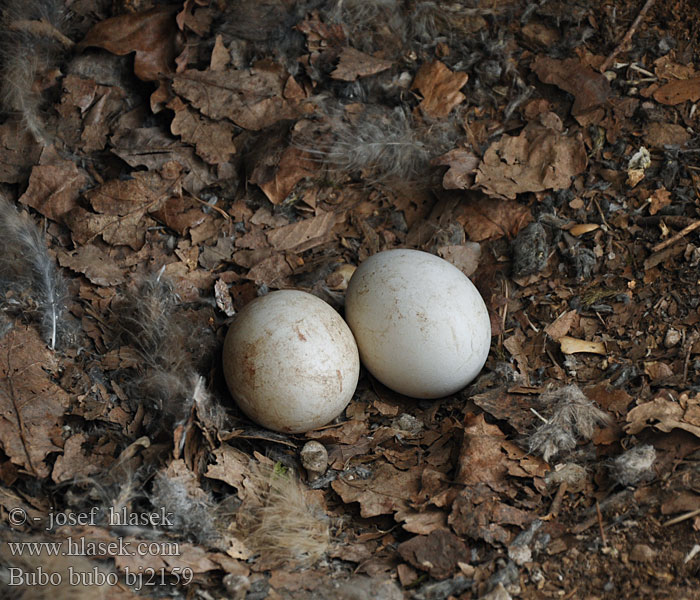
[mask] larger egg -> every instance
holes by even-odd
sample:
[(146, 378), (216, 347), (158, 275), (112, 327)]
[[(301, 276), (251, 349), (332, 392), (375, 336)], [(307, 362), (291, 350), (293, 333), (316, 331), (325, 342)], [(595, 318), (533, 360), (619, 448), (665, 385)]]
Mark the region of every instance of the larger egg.
[(353, 274), (347, 289), (345, 316), (357, 342), (362, 362), (374, 377), (391, 389), (408, 396), (427, 399), (447, 396), (466, 386), (481, 370), (489, 353), (491, 337), (490, 319), (483, 299), (468, 277), (450, 263), (432, 254), (411, 249), (398, 249), (378, 253), (364, 261)]
[(232, 395), (243, 412), (252, 420), (265, 427), (279, 432), (296, 433), (308, 431), (327, 424), (343, 411), (353, 396), (359, 376), (359, 355), (352, 333), (341, 317), (330, 305), (308, 293), (292, 290), (284, 290), (270, 293), (251, 302), (242, 309), (230, 327), (225, 340), (223, 352), (223, 365), (226, 382)]

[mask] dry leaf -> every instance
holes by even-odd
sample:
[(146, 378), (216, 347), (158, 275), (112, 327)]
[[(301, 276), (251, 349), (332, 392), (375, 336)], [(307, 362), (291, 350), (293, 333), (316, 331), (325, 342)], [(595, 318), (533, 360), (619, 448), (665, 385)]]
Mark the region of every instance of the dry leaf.
[(121, 56), (135, 52), (134, 73), (140, 79), (146, 81), (155, 81), (173, 71), (175, 54), (175, 38), (177, 31), (174, 18), (175, 6), (162, 6), (144, 12), (123, 14), (98, 23), (89, 31), (82, 42), (78, 46), (78, 50), (92, 46), (102, 48), (110, 52)]
[(80, 193), (89, 181), (86, 175), (72, 161), (60, 160), (55, 164), (33, 166), (28, 188), (18, 201), (33, 208), (51, 220), (61, 222), (64, 215), (77, 206)]
[(571, 112), (573, 116), (581, 115), (605, 104), (611, 92), (609, 83), (606, 77), (600, 73), (595, 71), (590, 67), (582, 64), (578, 58), (559, 60), (540, 55), (533, 62), (531, 66), (542, 82), (554, 85), (573, 95), (575, 99)]
[(367, 518), (407, 509), (409, 499), (419, 490), (422, 468), (418, 468), (407, 471), (401, 471), (387, 463), (376, 461), (373, 465), (373, 472), (369, 478), (364, 479), (350, 473), (344, 473), (332, 483), (332, 487), (345, 503), (359, 502), (362, 517)]
[(297, 252), (301, 252), (322, 244), (329, 240), (332, 235), (332, 231), (338, 219), (338, 215), (330, 212), (322, 212), (317, 216), (296, 222), (273, 230), (267, 233), (267, 239), (271, 246), (278, 250), (285, 250)]
[(661, 104), (670, 105), (676, 105), (688, 101), (695, 102), (700, 99), (700, 77), (692, 77), (694, 78), (676, 80), (659, 87), (653, 94), (654, 99)]
[(511, 238), (515, 237), (520, 230), (533, 220), (530, 210), (525, 206), (514, 201), (483, 197), (469, 199), (460, 206), (456, 213), (456, 220), (463, 226), (471, 242), (478, 242), (490, 239), (496, 239), (505, 236)]
[(431, 164), (435, 166), (445, 166), (449, 167), (443, 178), (442, 184), (445, 189), (470, 189), (473, 187), (476, 171), (481, 161), (480, 157), (469, 150), (462, 148), (456, 148), (432, 160)]
[(67, 267), (76, 272), (82, 273), (93, 283), (99, 286), (107, 287), (117, 285), (124, 282), (125, 278), (123, 271), (112, 258), (103, 252), (94, 242), (93, 244), (82, 246), (72, 253), (61, 251), (57, 254), (59, 263), (62, 267)]
[(226, 118), (243, 128), (256, 131), (268, 127), (281, 120), (294, 118), (296, 112), (292, 106), (282, 95), (287, 76), (280, 67), (273, 65), (263, 65), (249, 69), (226, 69), (218, 71), (187, 70), (173, 78), (173, 88), (176, 93), (185, 98), (202, 113), (215, 121)]
[(411, 88), (417, 90), (424, 97), (418, 107), (426, 116), (438, 119), (447, 117), (452, 110), (464, 101), (465, 97), (459, 90), (468, 82), (468, 74), (461, 72), (453, 72), (443, 63), (439, 61), (423, 63), (416, 74)]
[(258, 184), (270, 201), (274, 204), (281, 204), (289, 195), (299, 181), (316, 173), (321, 167), (320, 163), (312, 160), (306, 152), (294, 147), (288, 147), (283, 151), (278, 163), (274, 169), (263, 168), (254, 170), (250, 178), (250, 182)]
[(48, 454), (62, 450), (54, 441), (61, 441), (61, 428), (64, 409), (68, 406), (69, 398), (65, 391), (52, 381), (52, 373), (56, 374), (56, 358), (33, 328), (16, 326), (0, 340), (0, 446), (11, 461), (35, 477), (43, 478), (49, 476), (50, 468), (44, 461)]
[(576, 224), (570, 227), (568, 231), (572, 235), (577, 237), (582, 235), (596, 230), (600, 228), (600, 224), (590, 223), (583, 223), (581, 224)]
[(650, 203), (649, 208), (649, 213), (653, 215), (657, 214), (661, 209), (671, 204), (672, 202), (671, 193), (663, 187), (655, 190), (652, 194), (649, 200)]
[(636, 434), (643, 429), (649, 426), (653, 426), (664, 432), (669, 432), (673, 429), (683, 429), (700, 438), (700, 396), (689, 397), (687, 393), (682, 393), (677, 402), (663, 397), (658, 397), (651, 401), (639, 405), (628, 412), (625, 430), (630, 435)]
[(502, 450), (502, 444), (505, 440), (505, 435), (496, 425), (492, 425), (486, 422), (483, 414), (475, 415), (471, 413), (465, 418), (464, 433), (464, 438), (460, 452), (456, 481), (467, 486), (479, 483), (483, 483), (498, 491), (506, 489), (505, 476), (507, 472), (506, 458)]
[(444, 579), (452, 575), (459, 561), (469, 563), (470, 559), (466, 545), (452, 532), (445, 530), (437, 530), (428, 535), (420, 535), (400, 544), (397, 549), (402, 558), (421, 571), (427, 571), (431, 577), (438, 579)]
[(564, 354), (585, 353), (593, 353), (603, 355), (607, 354), (604, 344), (601, 342), (591, 342), (584, 340), (578, 339), (568, 336), (563, 336), (558, 340), (561, 346), (561, 350)]
[(380, 59), (360, 51), (350, 46), (346, 46), (341, 51), (339, 61), (335, 70), (330, 73), (331, 78), (343, 81), (354, 81), (359, 78), (376, 74), (386, 70), (392, 67), (393, 62), (388, 60)]
[(498, 141), (489, 146), (477, 171), (476, 182), (487, 194), (514, 199), (518, 193), (542, 191), (548, 189), (566, 189), (570, 187), (572, 178), (582, 172), (587, 164), (586, 150), (580, 134), (565, 135), (562, 131), (561, 121), (550, 113), (542, 120), (547, 125), (532, 122), (516, 137), (505, 135)]
[(644, 372), (650, 377), (652, 381), (657, 382), (668, 378), (674, 375), (673, 371), (666, 363), (659, 361), (644, 362)]
[(572, 327), (575, 327), (579, 321), (577, 310), (569, 310), (562, 314), (553, 322), (545, 327), (545, 333), (557, 342), (570, 331)]
[(479, 243), (475, 242), (467, 242), (462, 245), (441, 246), (436, 249), (439, 255), (462, 271), (465, 275), (469, 277), (477, 270), (481, 256), (481, 247)]
[(170, 136), (166, 135), (157, 127), (145, 127), (120, 132), (112, 141), (113, 147), (112, 151), (132, 167), (144, 166), (151, 170), (162, 170), (170, 163), (177, 162), (186, 173), (182, 179), (182, 187), (192, 195), (198, 195), (201, 190), (218, 181), (217, 174), (201, 159), (195, 153), (194, 148)]
[(237, 151), (233, 140), (237, 130), (234, 125), (223, 120), (212, 121), (187, 107), (180, 99), (176, 98), (167, 105), (176, 113), (171, 124), (171, 132), (179, 136), (184, 141), (194, 145), (198, 155), (210, 164), (219, 164), (228, 162)]

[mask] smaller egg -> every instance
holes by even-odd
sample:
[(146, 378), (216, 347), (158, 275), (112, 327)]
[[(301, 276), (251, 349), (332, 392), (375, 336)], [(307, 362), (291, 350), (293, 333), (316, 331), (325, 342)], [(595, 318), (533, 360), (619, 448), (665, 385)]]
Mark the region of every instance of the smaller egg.
[(357, 341), (362, 363), (380, 381), (391, 389), (408, 396), (427, 399), (447, 396), (461, 389), (474, 379), (482, 368), (489, 353), (491, 337), (490, 319), (484, 302), (475, 286), (462, 272), (450, 263), (434, 255), (416, 250), (398, 249), (381, 252), (370, 257), (360, 265), (351, 278), (346, 295), (345, 317)]
[(305, 432), (327, 424), (343, 411), (353, 396), (359, 376), (359, 353), (351, 331), (337, 312), (325, 302), (305, 291), (283, 290), (270, 293), (247, 304), (238, 314), (228, 331), (223, 347), (223, 369), (228, 388), (242, 411), (253, 421), (271, 430), (289, 433)]

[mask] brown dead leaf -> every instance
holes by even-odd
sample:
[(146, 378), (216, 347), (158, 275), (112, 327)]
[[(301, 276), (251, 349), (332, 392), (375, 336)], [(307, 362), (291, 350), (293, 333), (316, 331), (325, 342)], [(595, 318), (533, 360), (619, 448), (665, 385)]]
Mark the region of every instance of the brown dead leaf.
[(333, 228), (338, 221), (338, 215), (330, 212), (322, 212), (317, 216), (284, 226), (273, 230), (267, 233), (267, 239), (271, 246), (278, 250), (301, 252), (322, 244), (328, 241), (333, 236)]
[(645, 129), (644, 140), (647, 146), (661, 148), (665, 145), (677, 145), (681, 146), (687, 142), (691, 137), (690, 133), (682, 125), (673, 123), (651, 122), (646, 125)]
[(167, 105), (176, 113), (171, 124), (171, 133), (179, 135), (182, 140), (195, 146), (198, 155), (210, 164), (219, 164), (228, 162), (237, 151), (233, 140), (236, 133), (235, 125), (223, 120), (213, 121), (192, 110), (179, 99), (176, 98)]
[(475, 539), (482, 539), (491, 544), (499, 543), (508, 545), (513, 536), (503, 525), (514, 525), (523, 528), (536, 518), (536, 513), (515, 508), (501, 502), (496, 494), (483, 484), (477, 484), (472, 487), (465, 488), (454, 501), (448, 522), (454, 531), (460, 535), (467, 535)]
[(650, 361), (644, 363), (644, 372), (650, 377), (653, 382), (658, 382), (673, 376), (674, 374), (672, 369), (666, 363), (659, 361)]
[(671, 204), (672, 202), (671, 193), (663, 187), (655, 190), (649, 199), (650, 204), (649, 207), (649, 213), (653, 215), (657, 214), (661, 209)]
[(568, 230), (570, 234), (576, 237), (589, 233), (596, 230), (600, 228), (600, 225), (595, 223), (578, 223), (571, 226)]
[(535, 415), (530, 410), (534, 402), (524, 395), (507, 393), (505, 390), (497, 388), (471, 397), (474, 403), (488, 413), (497, 419), (505, 420), (519, 433), (523, 435), (532, 430), (532, 426), (536, 419)]
[(402, 527), (405, 531), (422, 535), (427, 535), (435, 531), (447, 529), (447, 515), (444, 510), (436, 509), (429, 509), (418, 511), (410, 510), (404, 513), (400, 511), (395, 514), (395, 520), (402, 523)]
[(254, 169), (249, 181), (258, 185), (273, 204), (281, 204), (289, 195), (299, 181), (316, 173), (321, 167), (317, 161), (313, 161), (307, 153), (298, 148), (288, 147), (283, 151), (278, 163), (274, 169)]
[(93, 449), (88, 455), (83, 449), (83, 445), (89, 441), (84, 433), (76, 433), (65, 441), (62, 455), (57, 457), (51, 475), (54, 483), (62, 483), (75, 478), (85, 478), (102, 471), (114, 462), (112, 455), (97, 452)]
[(628, 434), (635, 434), (649, 426), (653, 426), (664, 432), (669, 432), (673, 429), (683, 429), (700, 438), (700, 395), (689, 397), (687, 393), (682, 393), (677, 402), (663, 397), (658, 397), (648, 402), (639, 405), (628, 412), (625, 430)]
[(572, 178), (582, 172), (587, 164), (586, 150), (580, 134), (564, 135), (561, 122), (552, 112), (544, 117), (540, 114), (540, 120), (547, 124), (532, 122), (516, 137), (505, 135), (486, 150), (482, 161), (477, 170), (475, 183), (488, 194), (513, 199), (520, 193), (543, 191), (547, 189), (566, 189), (570, 187)]
[(542, 82), (552, 84), (573, 95), (575, 99), (571, 112), (574, 117), (578, 116), (604, 105), (610, 95), (610, 84), (605, 76), (580, 62), (578, 58), (559, 60), (540, 55), (533, 62), (531, 67)]
[(27, 181), (26, 177), (33, 165), (38, 163), (42, 148), (19, 120), (8, 120), (0, 125), (0, 149), (2, 149), (3, 158), (0, 162), (0, 182), (13, 184)]
[(59, 159), (53, 164), (33, 166), (28, 187), (24, 194), (19, 198), (19, 202), (33, 208), (51, 220), (61, 222), (64, 215), (76, 206), (81, 191), (88, 184), (88, 179), (83, 171), (79, 169), (73, 161)]
[(481, 247), (479, 243), (475, 242), (466, 242), (462, 245), (439, 246), (437, 249), (439, 255), (462, 271), (466, 276), (470, 276), (477, 270), (481, 256)]
[(602, 383), (591, 387), (588, 387), (583, 390), (588, 398), (606, 410), (614, 413), (619, 416), (627, 413), (627, 409), (633, 399), (624, 389), (613, 388), (605, 383)]
[(185, 98), (202, 113), (215, 121), (226, 118), (243, 128), (256, 131), (268, 127), (281, 120), (293, 118), (296, 114), (295, 108), (282, 96), (287, 76), (282, 68), (274, 64), (258, 63), (258, 66), (248, 69), (226, 69), (217, 71), (207, 70), (203, 71), (188, 70), (174, 77), (173, 88), (176, 93)]
[(359, 502), (362, 517), (367, 518), (385, 514), (389, 514), (408, 508), (408, 500), (420, 489), (420, 467), (406, 471), (401, 471), (385, 462), (373, 465), (373, 472), (369, 478), (363, 479), (356, 475), (349, 473), (343, 474), (332, 483), (332, 487), (345, 503)]
[(0, 342), (0, 444), (4, 453), (17, 465), (35, 477), (44, 478), (50, 474), (50, 468), (44, 461), (48, 454), (62, 451), (55, 441), (61, 441), (61, 427), (64, 410), (68, 405), (69, 399), (65, 391), (53, 382), (50, 374), (55, 373), (57, 365), (55, 355), (50, 352), (34, 328), (15, 326)]
[(176, 26), (174, 16), (177, 6), (161, 6), (147, 11), (135, 13), (126, 13), (98, 23), (89, 31), (77, 48), (80, 50), (92, 46), (101, 48), (120, 56), (134, 52), (134, 74), (143, 81), (156, 81), (174, 70)]
[(446, 530), (437, 530), (428, 535), (418, 535), (400, 544), (397, 549), (402, 558), (419, 570), (426, 571), (433, 577), (437, 579), (443, 579), (452, 575), (456, 568), (458, 562), (470, 562), (469, 550), (459, 538), (451, 532)]
[(486, 422), (483, 414), (476, 415), (469, 413), (465, 420), (463, 441), (458, 462), (459, 466), (456, 481), (466, 486), (483, 483), (498, 491), (504, 490), (506, 486), (504, 481), (507, 470), (505, 458), (502, 448), (502, 444), (505, 440), (505, 434), (495, 425), (491, 425)]
[(692, 77), (694, 78), (676, 80), (659, 87), (653, 94), (654, 99), (661, 104), (670, 105), (676, 105), (688, 101), (695, 102), (700, 99), (700, 77)]
[(425, 62), (417, 72), (412, 85), (412, 90), (418, 90), (423, 98), (418, 107), (423, 114), (432, 118), (441, 119), (447, 117), (452, 110), (464, 101), (465, 97), (459, 90), (468, 82), (468, 74), (461, 72), (453, 72), (441, 61)]
[(572, 327), (577, 327), (579, 320), (578, 314), (576, 310), (569, 310), (562, 314), (553, 322), (545, 327), (544, 332), (557, 342), (570, 331)]
[(587, 353), (591, 353), (603, 355), (607, 354), (605, 346), (603, 342), (588, 341), (567, 336), (563, 336), (558, 340), (562, 349), (561, 350), (564, 354)]
[(64, 220), (72, 232), (73, 239), (81, 244), (85, 244), (100, 235), (104, 241), (113, 245), (128, 245), (136, 251), (143, 246), (146, 231), (152, 223), (146, 216), (149, 212), (156, 211), (171, 195), (177, 192), (178, 180), (164, 178), (157, 171), (136, 172), (130, 180), (111, 180), (89, 192), (85, 195), (97, 214), (88, 211), (81, 207), (74, 208), (66, 214)]
[(530, 210), (525, 206), (514, 201), (484, 197), (477, 198), (470, 198), (463, 202), (456, 212), (455, 218), (464, 228), (471, 242), (476, 242), (503, 237), (513, 238), (524, 227), (533, 220)]
[(227, 444), (223, 444), (217, 448), (213, 452), (214, 463), (209, 465), (205, 475), (208, 478), (223, 481), (236, 489), (241, 497), (245, 489), (243, 484), (245, 479), (250, 476), (250, 470), (249, 466), (250, 460), (249, 456)]
[(189, 230), (202, 224), (207, 218), (207, 214), (203, 211), (202, 206), (194, 200), (181, 196), (171, 196), (164, 201), (160, 207), (151, 213), (153, 217), (178, 233), (184, 236)]
[(58, 256), (59, 264), (76, 272), (82, 273), (93, 283), (99, 286), (107, 287), (117, 285), (124, 282), (125, 278), (122, 268), (114, 260), (93, 243), (88, 245), (82, 246), (73, 252), (59, 251)]
[(157, 127), (146, 127), (122, 131), (112, 138), (113, 152), (132, 167), (144, 166), (152, 170), (159, 170), (164, 168), (168, 163), (177, 162), (186, 173), (182, 180), (182, 187), (193, 195), (197, 195), (202, 189), (219, 180), (217, 173), (210, 168), (203, 160), (196, 155), (193, 147), (165, 134)]
[(456, 148), (432, 160), (431, 164), (435, 166), (447, 166), (448, 168), (443, 177), (442, 185), (446, 189), (471, 189), (473, 186), (477, 167), (481, 161), (480, 157), (465, 148)]
[(341, 50), (338, 64), (334, 71), (330, 74), (331, 78), (343, 81), (354, 81), (359, 78), (376, 74), (391, 68), (394, 62), (372, 56), (347, 45)]

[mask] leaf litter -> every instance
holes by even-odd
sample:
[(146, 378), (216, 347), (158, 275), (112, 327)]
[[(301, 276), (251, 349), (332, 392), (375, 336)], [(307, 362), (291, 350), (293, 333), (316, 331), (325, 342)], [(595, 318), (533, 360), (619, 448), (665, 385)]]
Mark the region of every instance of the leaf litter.
[[(700, 368), (697, 301), (687, 290), (698, 282), (697, 50), (686, 43), (692, 7), (654, 4), (637, 23), (637, 5), (622, 2), (617, 20), (600, 21), (602, 2), (477, 8), (428, 2), (238, 2), (235, 9), (201, 0), (166, 7), (150, 2), (101, 5), (34, 0), (8, 3), (0, 22), (6, 40), (0, 53), (3, 81), (16, 87), (2, 102), (0, 178), (10, 217), (26, 206), (30, 245), (6, 240), (0, 319), (0, 473), (3, 517), (19, 506), (39, 520), (3, 530), (2, 567), (44, 568), (65, 576), (67, 565), (8, 556), (7, 540), (178, 542), (179, 556), (85, 556), (85, 572), (110, 573), (123, 582), (129, 570), (152, 568), (164, 575), (160, 594), (300, 598), (658, 597), (657, 591), (692, 596), (695, 561), (690, 543), (699, 530), (697, 469), (700, 429), (695, 381)], [(246, 302), (272, 289), (293, 287), (313, 292), (341, 310), (348, 277), (359, 262), (375, 252), (411, 246), (441, 255), (474, 279), (489, 307), (495, 337), (484, 373), (464, 391), (435, 403), (402, 398), (365, 375), (340, 421), (301, 437), (263, 431), (245, 419), (230, 402), (216, 361), (226, 327)], [(66, 279), (58, 297), (12, 266), (17, 259)], [(323, 444), (329, 468), (306, 473), (300, 453), (308, 440)], [(108, 521), (110, 509), (138, 516), (173, 512), (172, 523), (145, 519), (127, 530)], [(94, 506), (97, 516), (88, 524), (45, 527), (50, 512), (87, 513)], [(95, 587), (81, 584), (53, 596), (92, 597)], [(122, 584), (109, 587), (113, 597), (134, 595)]]

